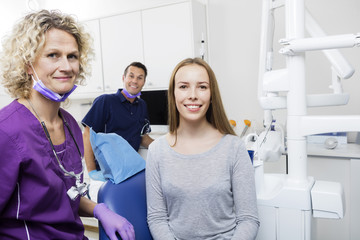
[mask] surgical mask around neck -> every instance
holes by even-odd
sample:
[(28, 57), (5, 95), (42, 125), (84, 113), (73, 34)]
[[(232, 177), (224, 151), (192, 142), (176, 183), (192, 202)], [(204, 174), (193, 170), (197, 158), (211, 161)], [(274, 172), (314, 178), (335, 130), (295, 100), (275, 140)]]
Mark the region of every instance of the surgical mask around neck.
[(33, 89), (34, 89), (40, 93), (45, 97), (50, 100), (57, 102), (61, 102), (65, 101), (72, 92), (76, 89), (77, 85), (74, 85), (72, 89), (68, 92), (64, 94), (61, 95), (55, 92), (54, 92), (45, 86), (41, 80), (39, 78), (36, 72), (31, 63), (30, 64), (30, 65), (34, 72), (37, 79), (36, 81), (32, 74), (31, 76), (33, 80)]
[(141, 95), (141, 92), (138, 93), (134, 95), (130, 94), (126, 89), (125, 87), (123, 90), (122, 90), (127, 97), (133, 99), (131, 98), (135, 98)]

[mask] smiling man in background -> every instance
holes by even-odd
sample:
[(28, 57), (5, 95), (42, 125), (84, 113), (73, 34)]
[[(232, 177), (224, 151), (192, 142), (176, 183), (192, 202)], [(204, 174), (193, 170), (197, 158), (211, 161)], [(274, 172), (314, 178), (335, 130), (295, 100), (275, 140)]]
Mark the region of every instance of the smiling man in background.
[(85, 152), (85, 161), (90, 178), (94, 180), (104, 180), (97, 162), (94, 156), (90, 141), (90, 127), (97, 133), (116, 133), (122, 137), (137, 151), (141, 145), (147, 148), (153, 140), (148, 134), (151, 131), (146, 102), (140, 98), (138, 98), (145, 83), (147, 74), (147, 69), (141, 62), (132, 62), (125, 70), (122, 78), (124, 88), (119, 90), (114, 94), (104, 94), (95, 99), (91, 108), (82, 121), (84, 127), (84, 131), (83, 135)]

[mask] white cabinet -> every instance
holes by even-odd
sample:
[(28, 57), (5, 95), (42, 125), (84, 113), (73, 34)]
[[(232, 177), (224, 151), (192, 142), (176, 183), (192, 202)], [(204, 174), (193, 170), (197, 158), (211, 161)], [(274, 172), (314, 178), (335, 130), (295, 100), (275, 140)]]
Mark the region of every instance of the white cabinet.
[[(144, 63), (148, 70), (148, 75), (144, 89), (167, 89), (172, 70), (182, 60), (189, 57), (200, 57), (200, 49), (203, 48), (206, 54), (206, 28), (206, 9), (204, 5), (194, 0), (179, 3), (135, 11), (133, 12), (106, 17), (99, 19), (85, 22), (94, 39), (94, 46), (96, 53), (96, 59), (93, 65), (93, 76), (87, 80), (88, 84), (86, 87), (82, 87), (75, 93), (75, 97), (88, 96), (85, 98), (92, 98), (95, 94), (83, 94), (86, 93), (93, 93), (99, 95), (105, 92), (116, 92), (118, 88), (123, 88), (123, 83), (122, 78), (124, 69), (132, 62), (137, 61)], [(205, 60), (207, 56), (205, 53)]]
[(93, 21), (88, 21), (84, 23), (86, 29), (90, 34), (92, 36), (93, 40), (95, 55), (94, 60), (90, 63), (91, 67), (92, 73), (90, 77), (86, 79), (86, 86), (78, 86), (78, 87), (73, 94), (78, 96), (89, 97), (89, 94), (92, 95), (103, 92), (104, 90), (103, 84), (102, 67), (101, 48), (100, 35), (99, 20), (91, 20)]
[(172, 71), (177, 64), (182, 60), (189, 57), (200, 57), (201, 39), (206, 37), (206, 13), (205, 6), (195, 1), (190, 1), (171, 5), (155, 8), (142, 11), (143, 32), (144, 44), (144, 59), (149, 72), (147, 82), (144, 88), (167, 88)]
[(106, 18), (100, 19), (102, 48), (103, 55), (103, 67), (105, 91), (115, 92), (118, 88), (122, 88), (123, 84), (122, 78), (124, 69), (132, 62), (137, 61), (144, 63), (143, 52), (142, 26), (141, 19), (141, 12), (133, 12), (126, 14), (118, 15)]
[(334, 219), (313, 218), (312, 239), (321, 240), (330, 240), (347, 239), (351, 240), (360, 239), (360, 230), (359, 226), (360, 214), (360, 209), (359, 205), (360, 199), (360, 179), (359, 175), (360, 169), (360, 145), (354, 144), (343, 144), (339, 145), (333, 150), (326, 149), (322, 144), (308, 144), (308, 175), (313, 176), (316, 180), (320, 180), (338, 182), (343, 186), (345, 195), (345, 215), (343, 219), (334, 220)]
[[(351, 159), (350, 162), (350, 206), (351, 207), (346, 210), (350, 216), (350, 238), (351, 240), (360, 239), (360, 230), (359, 226), (360, 218), (360, 208), (359, 204), (360, 200), (360, 173), (359, 175), (360, 169), (360, 160), (359, 158), (357, 159)], [(360, 147), (358, 151), (360, 152)]]
[[(307, 163), (307, 168), (308, 176), (312, 176), (315, 180), (337, 182), (341, 184), (344, 189), (345, 199), (345, 213), (344, 218), (340, 219), (312, 218), (312, 235), (311, 239), (318, 240), (336, 240), (341, 239), (352, 240), (356, 240), (360, 239), (360, 230), (359, 226), (360, 218), (360, 168), (360, 144), (340, 144), (334, 149), (326, 149), (323, 144), (307, 144), (307, 151), (308, 156)], [(286, 173), (286, 159), (282, 159), (278, 162), (264, 162), (264, 168), (266, 172), (273, 173)]]

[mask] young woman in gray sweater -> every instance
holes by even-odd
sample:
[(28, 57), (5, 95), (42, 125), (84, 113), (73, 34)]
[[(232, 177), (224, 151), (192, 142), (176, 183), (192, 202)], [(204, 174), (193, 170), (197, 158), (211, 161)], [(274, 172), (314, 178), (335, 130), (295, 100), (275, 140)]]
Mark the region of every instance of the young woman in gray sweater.
[(184, 239), (189, 240), (239, 239), (246, 240), (255, 239), (258, 231), (259, 225), (253, 167), (243, 141), (236, 136), (226, 116), (215, 76), (209, 65), (200, 58), (182, 60), (175, 68), (170, 79), (168, 95), (169, 115), (169, 133), (155, 140), (149, 147), (147, 158), (146, 181), (148, 212), (148, 222), (154, 240)]

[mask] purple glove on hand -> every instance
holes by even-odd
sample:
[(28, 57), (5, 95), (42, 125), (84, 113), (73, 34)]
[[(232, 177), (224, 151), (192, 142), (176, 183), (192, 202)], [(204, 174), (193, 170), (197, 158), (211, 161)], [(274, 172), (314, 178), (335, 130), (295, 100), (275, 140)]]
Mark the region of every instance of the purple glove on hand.
[(129, 222), (123, 217), (115, 213), (109, 209), (107, 207), (104, 203), (101, 203), (96, 205), (93, 212), (94, 212), (94, 217), (100, 221), (106, 233), (111, 240), (117, 240), (116, 232), (118, 232), (123, 240), (135, 240), (135, 232), (133, 227), (131, 223)]

